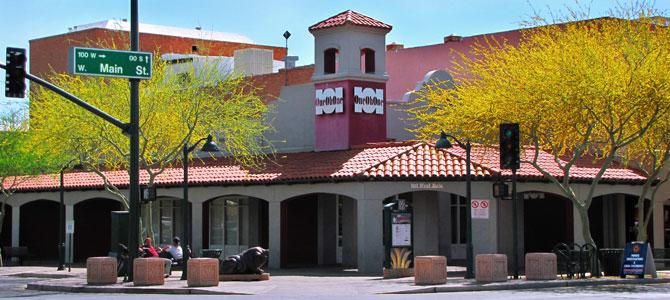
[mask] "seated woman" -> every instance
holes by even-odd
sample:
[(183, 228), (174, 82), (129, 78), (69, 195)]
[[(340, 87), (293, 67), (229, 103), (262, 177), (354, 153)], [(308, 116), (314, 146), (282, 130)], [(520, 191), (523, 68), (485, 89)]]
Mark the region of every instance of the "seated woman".
[[(148, 257), (159, 257), (159, 255), (155, 248), (153, 247), (152, 242), (152, 238), (148, 237), (144, 239), (144, 243), (142, 247), (140, 247), (141, 257), (147, 258)], [(172, 261), (170, 259), (162, 258), (164, 262), (165, 270), (165, 276), (166, 278), (170, 276), (171, 274), (171, 265)]]

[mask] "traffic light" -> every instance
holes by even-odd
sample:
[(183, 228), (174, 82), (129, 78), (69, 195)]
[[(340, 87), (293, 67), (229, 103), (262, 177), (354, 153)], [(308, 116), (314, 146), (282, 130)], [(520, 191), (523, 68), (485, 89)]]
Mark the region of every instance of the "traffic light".
[(520, 152), (519, 141), (519, 123), (505, 123), (500, 125), (500, 169), (519, 169), (520, 164), (520, 160), (519, 156)]
[(25, 79), (26, 71), (25, 67), (26, 63), (26, 49), (7, 47), (6, 52), (6, 69), (5, 96), (12, 98), (24, 98), (26, 86)]
[(141, 185), (140, 184), (141, 202), (145, 204), (157, 200), (156, 186), (154, 185)]

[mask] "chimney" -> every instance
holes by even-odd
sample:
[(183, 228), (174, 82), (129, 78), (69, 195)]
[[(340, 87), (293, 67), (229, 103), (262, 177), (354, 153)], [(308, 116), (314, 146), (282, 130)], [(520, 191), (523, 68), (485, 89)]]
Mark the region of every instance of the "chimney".
[(463, 37), (458, 35), (452, 34), (449, 35), (444, 37), (444, 42), (445, 44), (451, 42), (460, 42), (463, 38)]
[(393, 43), (386, 45), (386, 51), (394, 51), (404, 49), (404, 45), (402, 44), (398, 44), (394, 42)]

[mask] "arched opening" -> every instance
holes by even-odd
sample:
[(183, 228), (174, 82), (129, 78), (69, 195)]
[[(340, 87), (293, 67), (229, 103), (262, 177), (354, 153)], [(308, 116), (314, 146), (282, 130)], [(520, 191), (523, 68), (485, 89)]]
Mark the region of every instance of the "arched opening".
[(334, 266), (338, 265), (347, 267), (356, 268), (357, 262), (356, 201), (349, 197), (333, 194), (320, 193), (302, 195), (281, 201), (281, 257), (280, 262), (282, 268), (314, 267), (319, 266)]
[(2, 231), (0, 234), (0, 247), (11, 246), (12, 228), (12, 206), (5, 204), (4, 206), (5, 210), (4, 215), (5, 213), (4, 219), (2, 225)]
[(46, 200), (37, 200), (26, 203), (20, 207), (20, 231), (19, 235), (20, 239), (19, 246), (26, 246), (33, 259), (40, 260), (54, 260), (58, 259), (58, 255), (59, 203), (54, 201)]
[[(594, 198), (589, 209), (589, 219), (591, 231), (594, 240), (599, 248), (622, 248), (628, 242), (637, 240), (638, 222), (638, 209), (637, 205), (638, 197), (633, 195), (621, 194), (609, 194), (600, 196)], [(653, 244), (653, 223), (650, 219), (647, 229), (647, 235), (649, 242)], [(645, 199), (645, 215), (651, 209), (650, 204), (651, 200)]]
[(542, 192), (526, 192), (522, 194), (523, 203), (524, 231), (524, 248), (526, 253), (531, 252), (550, 252), (556, 244), (561, 243), (571, 244), (574, 240), (573, 225), (573, 206), (569, 199), (554, 194)]
[[(183, 204), (181, 199), (163, 197), (159, 197), (156, 201), (151, 202), (152, 226), (154, 244), (162, 246), (171, 244), (174, 237), (183, 237), (183, 229), (182, 206)], [(150, 207), (146, 204), (142, 206), (144, 210)]]
[(252, 197), (240, 195), (229, 195), (218, 197), (203, 203), (203, 247), (208, 248), (223, 249), (222, 257), (240, 253), (248, 248), (258, 246), (268, 249), (269, 245), (268, 205), (267, 201)]
[(666, 200), (663, 207), (663, 220), (664, 240), (664, 244), (663, 248), (670, 248), (670, 200)]
[(370, 74), (374, 74), (375, 72), (375, 51), (369, 48), (365, 48), (360, 50), (360, 64), (361, 72), (363, 73)]
[(74, 248), (74, 261), (83, 262), (89, 257), (100, 256), (105, 256), (111, 251), (117, 251), (111, 248), (111, 212), (116, 211), (121, 209), (121, 204), (117, 201), (104, 198), (93, 198), (77, 203), (74, 207), (74, 223), (75, 225), (73, 246)]
[(338, 62), (339, 50), (335, 48), (329, 48), (324, 51), (324, 74), (334, 74), (338, 72)]
[[(412, 256), (433, 255), (446, 256), (450, 264), (463, 265), (466, 259), (467, 229), (466, 198), (454, 193), (435, 191), (415, 191), (400, 194), (384, 199), (384, 205), (403, 199), (411, 209), (413, 217), (411, 226), (412, 230), (413, 248)], [(393, 234), (385, 230), (384, 241), (391, 241), (393, 237), (386, 234)]]

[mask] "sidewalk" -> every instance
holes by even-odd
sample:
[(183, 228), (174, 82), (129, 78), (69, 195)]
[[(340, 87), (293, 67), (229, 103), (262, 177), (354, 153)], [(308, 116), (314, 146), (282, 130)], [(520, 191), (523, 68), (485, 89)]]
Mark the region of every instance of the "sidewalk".
[[(584, 279), (540, 281), (511, 280), (501, 283), (479, 284), (472, 280), (467, 280), (460, 277), (449, 277), (447, 284), (432, 286), (415, 286), (412, 277), (396, 279), (383, 279), (379, 277), (359, 276), (354, 272), (338, 270), (309, 269), (293, 270), (272, 270), (270, 281), (246, 282), (220, 282), (218, 287), (198, 288), (188, 288), (185, 281), (179, 280), (181, 272), (175, 271), (171, 277), (167, 278), (163, 286), (154, 286), (136, 287), (130, 282), (123, 283), (119, 277), (119, 283), (110, 285), (86, 285), (86, 272), (84, 268), (73, 268), (72, 272), (57, 271), (53, 268), (37, 267), (2, 267), (0, 271), (0, 276), (38, 277), (35, 282), (28, 284), (27, 288), (33, 290), (78, 293), (121, 293), (144, 294), (213, 294), (293, 296), (345, 296), (356, 295), (424, 293), (477, 291), (508, 290), (552, 288), (574, 286), (589, 286), (623, 284), (647, 284), (670, 283), (670, 272), (659, 272), (659, 279), (622, 279), (614, 277), (595, 279)], [(461, 270), (453, 270), (457, 274)]]

